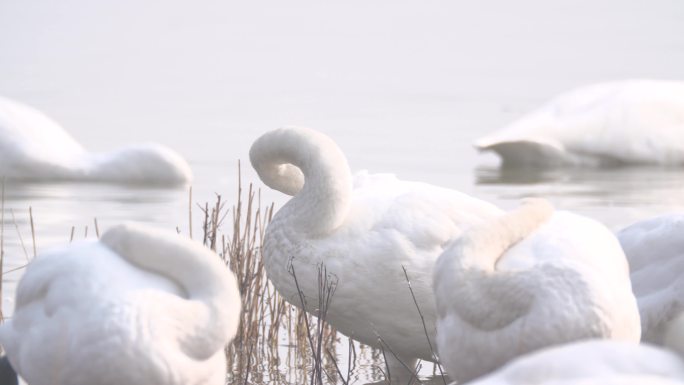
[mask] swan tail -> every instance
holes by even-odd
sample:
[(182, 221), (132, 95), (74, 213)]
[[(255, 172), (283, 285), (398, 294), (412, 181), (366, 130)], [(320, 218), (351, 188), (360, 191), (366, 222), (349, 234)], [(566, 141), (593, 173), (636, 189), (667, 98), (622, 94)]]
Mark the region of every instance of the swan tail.
[(240, 306), (241, 301), (235, 277), (215, 253), (196, 242), (176, 234), (134, 223), (124, 223), (108, 230), (101, 238), (101, 242), (135, 266), (161, 275), (179, 284), (185, 291), (188, 297), (188, 310), (193, 312), (196, 316), (188, 318), (195, 322), (187, 328), (192, 334), (182, 341), (189, 352), (193, 352), (197, 356), (208, 356), (223, 348), (234, 336), (239, 322)]

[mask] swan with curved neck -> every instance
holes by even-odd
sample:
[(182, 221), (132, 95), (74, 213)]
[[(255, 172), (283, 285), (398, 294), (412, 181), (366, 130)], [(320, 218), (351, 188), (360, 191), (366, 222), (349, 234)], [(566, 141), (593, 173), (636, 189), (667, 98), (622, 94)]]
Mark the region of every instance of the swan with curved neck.
[(536, 199), (524, 202), (521, 208), (469, 229), (440, 256), (435, 267), (434, 288), (437, 304), (437, 343), (441, 362), (451, 377), (461, 382), (470, 380), (492, 371), (518, 356), (548, 346), (593, 338), (638, 342), (640, 337), (639, 313), (630, 283), (627, 262), (617, 240), (608, 229), (593, 220), (566, 212), (554, 210), (546, 200)]
[[(666, 341), (665, 337), (670, 324), (684, 315), (684, 213), (673, 213), (637, 222), (618, 232), (617, 236), (630, 263), (631, 277), (634, 292), (637, 298), (641, 315), (642, 331), (642, 340), (651, 343), (661, 345)], [(678, 329), (684, 331), (684, 327)]]
[(319, 266), (324, 265), (331, 278), (337, 281), (337, 287), (327, 313), (327, 320), (340, 332), (366, 344), (380, 346), (379, 338), (398, 357), (388, 354), (392, 381), (401, 379), (405, 374), (404, 365), (412, 368), (416, 358), (434, 360), (402, 268), (406, 268), (415, 295), (425, 318), (428, 334), (434, 343), (435, 309), (431, 286), (434, 262), (448, 244), (459, 237), (464, 229), (500, 214), (500, 210), (492, 205), (455, 191), (417, 182), (400, 181), (392, 175), (360, 173), (353, 176), (343, 153), (329, 137), (311, 129), (290, 127), (268, 132), (256, 140), (250, 149), (250, 158), (253, 166), (264, 183), (273, 188), (294, 196), (275, 215), (266, 230), (263, 252), (265, 266), (269, 278), (284, 297), (296, 306), (301, 304), (289, 264), (293, 267), (301, 290), (307, 299), (307, 311), (315, 312), (319, 290), (317, 280)]
[(571, 166), (587, 166), (592, 167), (639, 164), (643, 165), (684, 166), (684, 81), (628, 80), (587, 86), (559, 95), (541, 107), (500, 130), (477, 140), (474, 145), (478, 150), (495, 152), (501, 159), (504, 167), (530, 167), (541, 168)]
[(17, 287), (14, 317), (0, 327), (0, 341), (17, 373), (32, 385), (113, 385), (117, 384), (224, 385), (226, 372), (225, 347), (235, 334), (239, 320), (240, 299), (235, 278), (215, 254), (197, 243), (173, 233), (131, 223), (117, 226), (106, 232), (99, 241), (84, 241), (38, 256), (30, 265)]
[(186, 161), (179, 155), (166, 147), (156, 144), (138, 144), (107, 153), (89, 153), (59, 125), (36, 109), (5, 98), (0, 97), (0, 177), (25, 181), (81, 181), (162, 185), (180, 185), (188, 183), (192, 178), (192, 174)]

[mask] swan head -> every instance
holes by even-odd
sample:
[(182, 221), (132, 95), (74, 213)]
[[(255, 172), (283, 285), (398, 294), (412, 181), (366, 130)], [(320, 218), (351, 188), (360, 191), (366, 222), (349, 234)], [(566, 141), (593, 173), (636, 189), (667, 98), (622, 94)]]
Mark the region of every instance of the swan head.
[(353, 180), (346, 157), (341, 150), (332, 139), (320, 132), (305, 127), (284, 127), (267, 132), (259, 137), (250, 147), (250, 161), (262, 181), (271, 188), (293, 196), (279, 213), (279, 218), (287, 221), (288, 225), (310, 235), (322, 235), (339, 227), (344, 221), (350, 209), (353, 184)]
[(164, 146), (157, 144), (139, 144), (130, 146), (105, 154), (97, 155), (93, 172), (93, 177), (98, 180), (132, 184), (171, 186), (184, 185), (189, 183), (192, 179), (192, 172), (189, 165), (179, 154)]
[[(306, 178), (301, 168), (306, 164), (310, 164), (313, 156), (304, 143), (314, 143), (337, 149), (336, 144), (328, 137), (314, 130), (302, 127), (284, 127), (272, 131), (257, 139), (250, 149), (250, 161), (262, 181), (270, 187), (291, 196), (295, 195), (303, 189)], [(290, 154), (297, 154), (297, 165), (291, 164)], [(346, 166), (346, 159), (341, 163)]]
[(290, 196), (294, 196), (303, 188), (305, 180), (303, 172), (297, 167), (289, 163), (287, 164), (273, 165), (273, 167), (263, 168), (256, 169), (260, 178), (265, 181), (271, 181), (271, 184), (264, 182), (269, 186), (281, 192)]

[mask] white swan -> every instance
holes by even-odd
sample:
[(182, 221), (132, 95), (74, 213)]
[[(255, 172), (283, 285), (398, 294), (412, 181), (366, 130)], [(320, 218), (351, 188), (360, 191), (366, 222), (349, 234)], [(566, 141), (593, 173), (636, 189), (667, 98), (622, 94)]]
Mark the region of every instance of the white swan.
[(684, 312), (684, 213), (666, 215), (638, 222), (622, 230), (617, 234), (630, 265), (632, 285), (640, 308), (642, 328), (642, 340), (656, 344), (663, 344), (665, 334), (671, 321)]
[(155, 144), (142, 144), (130, 146), (108, 153), (97, 154), (88, 152), (78, 143), (59, 125), (36, 109), (5, 98), (0, 97), (0, 177), (11, 179), (30, 181), (87, 181), (141, 184), (172, 185), (185, 184), (191, 180), (192, 174), (188, 165), (182, 157), (168, 148)]
[(602, 338), (638, 342), (640, 337), (639, 315), (636, 300), (631, 290), (627, 261), (615, 236), (606, 228), (594, 220), (563, 211), (555, 211), (546, 200), (534, 199), (525, 202), (520, 208), (468, 230), (439, 257), (435, 267), (434, 287), (439, 318), (437, 322), (439, 355), (442, 364), (453, 379), (467, 381), (492, 371), (518, 356), (547, 346), (592, 338)]
[(475, 141), (476, 148), (482, 151), (494, 151), (501, 157), (504, 166), (530, 166), (543, 167), (576, 165), (591, 166), (630, 164), (643, 164), (677, 166), (684, 166), (684, 82), (645, 80), (630, 80), (583, 87), (558, 96), (540, 108), (499, 131)]
[(235, 334), (239, 319), (240, 299), (235, 278), (217, 256), (199, 244), (177, 235), (136, 224), (123, 224), (108, 230), (99, 241), (85, 241), (38, 256), (30, 265), (17, 287), (15, 312), (11, 320), (0, 326), (0, 341), (17, 373), (31, 385), (146, 385), (155, 384), (178, 385), (221, 385), (225, 384), (226, 362), (224, 348)]
[(318, 306), (318, 266), (323, 264), (338, 283), (327, 316), (328, 321), (344, 334), (369, 345), (379, 346), (378, 336), (390, 347), (386, 351), (393, 381), (406, 375), (402, 363), (410, 367), (415, 363), (414, 358), (434, 360), (401, 266), (405, 267), (412, 281), (412, 287), (425, 318), (428, 333), (434, 345), (435, 306), (431, 287), (434, 262), (448, 244), (460, 235), (465, 227), (499, 215), (501, 211), (492, 205), (455, 191), (422, 183), (401, 181), (389, 174), (373, 175), (363, 172), (353, 177), (343, 153), (329, 137), (310, 129), (300, 128), (283, 128), (266, 133), (254, 142), (250, 151), (251, 162), (263, 182), (270, 187), (294, 196), (275, 215), (266, 230), (263, 253), (268, 276), (280, 293), (291, 303), (300, 305), (295, 282), (287, 268), (291, 260), (302, 291), (308, 300), (307, 310), (314, 313)]
[(651, 346), (625, 342), (601, 340), (590, 340), (543, 349), (518, 358), (496, 372), (469, 383), (468, 385), (646, 385), (684, 385), (684, 362), (676, 354)]

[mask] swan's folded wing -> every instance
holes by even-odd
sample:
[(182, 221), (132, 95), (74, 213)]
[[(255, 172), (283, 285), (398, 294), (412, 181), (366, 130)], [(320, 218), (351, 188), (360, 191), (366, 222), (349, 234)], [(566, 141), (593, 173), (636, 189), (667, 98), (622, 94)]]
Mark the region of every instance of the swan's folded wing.
[(633, 290), (638, 300), (642, 321), (642, 328), (644, 332), (644, 338), (658, 342), (658, 335), (663, 331), (660, 324), (675, 316), (684, 309), (684, 213), (663, 216), (639, 222), (624, 229), (617, 234), (630, 265), (630, 273)]

